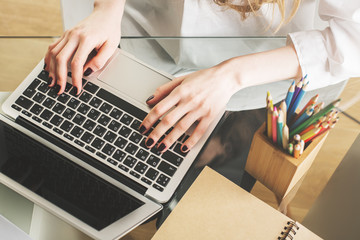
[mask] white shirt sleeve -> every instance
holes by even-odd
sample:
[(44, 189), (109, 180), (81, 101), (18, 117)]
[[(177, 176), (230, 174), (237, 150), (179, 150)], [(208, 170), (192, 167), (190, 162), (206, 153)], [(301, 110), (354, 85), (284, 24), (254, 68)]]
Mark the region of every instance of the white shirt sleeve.
[(308, 74), (309, 86), (309, 90), (319, 88), (342, 81), (351, 77), (356, 77), (360, 76), (360, 0), (320, 0), (319, 7), (319, 15), (322, 20), (328, 21), (329, 26), (323, 30), (316, 30), (296, 32), (288, 35), (288, 42), (293, 44), (297, 53), (303, 75)]

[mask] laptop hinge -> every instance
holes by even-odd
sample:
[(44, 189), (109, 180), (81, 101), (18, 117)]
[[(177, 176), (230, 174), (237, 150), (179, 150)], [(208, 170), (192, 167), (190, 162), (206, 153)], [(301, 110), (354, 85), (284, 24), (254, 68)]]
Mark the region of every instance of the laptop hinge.
[(147, 188), (139, 184), (127, 177), (121, 174), (90, 156), (71, 145), (60, 139), (48, 133), (42, 129), (21, 116), (18, 116), (15, 121), (18, 124), (32, 132), (37, 135), (43, 138), (67, 152), (90, 165), (95, 168), (124, 184), (140, 194), (145, 195)]

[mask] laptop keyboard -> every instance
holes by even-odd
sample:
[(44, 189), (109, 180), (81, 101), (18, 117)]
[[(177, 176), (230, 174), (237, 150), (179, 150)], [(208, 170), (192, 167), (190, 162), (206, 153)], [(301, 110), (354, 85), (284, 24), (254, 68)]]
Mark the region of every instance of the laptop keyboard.
[[(167, 185), (186, 155), (180, 150), (182, 143), (186, 141), (189, 136), (184, 134), (165, 152), (161, 154), (156, 148), (148, 149), (145, 145), (146, 136), (142, 135), (138, 130), (142, 120), (146, 117), (147, 113), (93, 83), (83, 79), (83, 91), (76, 97), (76, 88), (69, 83), (66, 84), (65, 92), (58, 96), (59, 87), (48, 88), (48, 75), (47, 71), (42, 71), (11, 107), (37, 122), (38, 126), (57, 136), (62, 136), (75, 146), (98, 160), (147, 187), (151, 186), (161, 192)], [(67, 75), (71, 78), (71, 72)], [(170, 128), (166, 134), (170, 133)], [(158, 141), (163, 140), (164, 136)]]

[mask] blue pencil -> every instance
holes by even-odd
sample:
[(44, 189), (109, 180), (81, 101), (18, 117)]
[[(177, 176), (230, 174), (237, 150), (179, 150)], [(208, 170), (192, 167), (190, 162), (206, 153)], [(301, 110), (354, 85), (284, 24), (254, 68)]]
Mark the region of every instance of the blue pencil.
[[(288, 114), (292, 108), (293, 105), (303, 85), (303, 78), (296, 84), (295, 88), (294, 93), (291, 100), (290, 106), (288, 108)], [(289, 118), (289, 115), (288, 116)]]
[(283, 136), (282, 138), (283, 130), (283, 113), (281, 109), (279, 109), (279, 112), (277, 124), (277, 144), (280, 146), (282, 146)]
[(314, 105), (310, 107), (308, 107), (308, 109), (294, 122), (295, 123), (291, 125), (290, 130), (293, 130), (294, 129), (298, 126), (303, 122), (306, 120), (313, 114), (314, 110)]
[(288, 123), (291, 123), (292, 120), (295, 116), (295, 112), (297, 109), (301, 101), (305, 94), (308, 83), (301, 88), (293, 104), (288, 112)]
[(294, 80), (289, 88), (289, 89), (286, 96), (285, 101), (287, 109), (289, 109), (291, 101), (292, 98), (294, 93), (295, 87), (295, 80)]

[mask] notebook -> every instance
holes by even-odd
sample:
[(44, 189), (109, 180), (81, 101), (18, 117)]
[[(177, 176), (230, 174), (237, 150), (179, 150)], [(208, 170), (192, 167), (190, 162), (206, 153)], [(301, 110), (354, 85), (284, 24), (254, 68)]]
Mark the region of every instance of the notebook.
[(18, 192), (92, 237), (98, 239), (117, 239), (125, 234), (160, 211), (163, 204), (170, 199), (210, 135), (223, 113), (219, 114), (197, 145), (189, 153), (183, 153), (179, 150), (183, 142), (188, 138), (195, 126), (177, 140), (166, 153), (159, 153), (156, 148), (148, 149), (145, 145), (146, 136), (142, 135), (138, 129), (142, 121), (150, 110), (145, 100), (154, 93), (156, 88), (173, 79), (171, 75), (158, 71), (118, 48), (103, 69), (82, 80), (83, 90), (77, 97), (76, 90), (71, 83), (71, 73), (69, 69), (65, 93), (57, 96), (58, 88), (48, 88), (48, 73), (42, 69), (44, 64), (42, 60), (1, 106), (5, 115), (0, 115), (0, 153), (3, 157), (0, 161), (0, 181), (12, 189)]
[(173, 239), (171, 240), (182, 239), (205, 239), (209, 240), (214, 239), (237, 239), (241, 240), (248, 239), (254, 240), (275, 239), (314, 240), (321, 239), (305, 227), (279, 212), (233, 183), (210, 168), (206, 167), (204, 169), (177, 205), (163, 224), (152, 238), (154, 240)]

